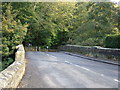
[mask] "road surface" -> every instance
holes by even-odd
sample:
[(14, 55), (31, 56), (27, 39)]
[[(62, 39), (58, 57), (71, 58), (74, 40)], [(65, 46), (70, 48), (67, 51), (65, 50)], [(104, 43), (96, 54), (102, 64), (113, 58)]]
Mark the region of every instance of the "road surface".
[(118, 66), (116, 65), (112, 65), (104, 63), (93, 61), (92, 61), (78, 57), (68, 55), (62, 52), (27, 52), (26, 54), (27, 62), (27, 66), (25, 75), (22, 80), (18, 88), (118, 88), (118, 82), (120, 82), (118, 79)]

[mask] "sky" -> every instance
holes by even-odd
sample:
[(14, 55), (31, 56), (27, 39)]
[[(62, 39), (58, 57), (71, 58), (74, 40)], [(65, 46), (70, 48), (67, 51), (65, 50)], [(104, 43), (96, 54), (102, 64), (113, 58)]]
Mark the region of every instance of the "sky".
[(120, 6), (120, 0), (110, 0), (113, 2), (119, 6)]
[(112, 0), (110, 1), (117, 2), (117, 4), (120, 0)]

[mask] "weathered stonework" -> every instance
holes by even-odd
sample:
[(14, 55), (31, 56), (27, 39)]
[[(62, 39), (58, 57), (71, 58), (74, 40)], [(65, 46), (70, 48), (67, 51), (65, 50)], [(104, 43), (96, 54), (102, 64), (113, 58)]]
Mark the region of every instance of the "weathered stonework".
[(26, 63), (25, 58), (25, 53), (23, 45), (18, 45), (16, 48), (18, 49), (15, 56), (15, 62), (12, 64), (7, 68), (1, 72), (0, 73), (0, 89), (5, 88), (17, 88), (17, 87), (23, 76), (24, 75)]
[(101, 58), (106, 59), (114, 60), (118, 60), (119, 62), (120, 58), (120, 49), (106, 48), (105, 48), (98, 46), (86, 46), (72, 45), (66, 45), (64, 46), (60, 46), (59, 49), (63, 51), (76, 52), (81, 53), (81, 54), (93, 57)]

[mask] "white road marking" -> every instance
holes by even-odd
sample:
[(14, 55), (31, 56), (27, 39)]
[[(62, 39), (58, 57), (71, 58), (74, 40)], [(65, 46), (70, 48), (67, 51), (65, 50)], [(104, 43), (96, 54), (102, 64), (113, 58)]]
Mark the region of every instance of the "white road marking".
[(92, 71), (89, 69), (84, 67), (71, 63), (67, 61), (65, 61), (65, 62), (75, 66), (78, 67), (79, 67), (88, 71)]
[(101, 74), (101, 76), (104, 76), (104, 74)]
[(73, 65), (79, 67), (81, 66), (78, 65)]
[[(95, 73), (97, 73), (87, 68), (74, 64), (67, 61), (65, 61), (65, 62), (75, 66), (79, 67), (83, 69), (91, 72)], [(114, 80), (114, 81), (119, 82), (120, 82), (119, 80), (115, 79)], [(99, 75), (103, 77), (104, 75), (105, 74), (101, 74)]]
[(49, 56), (49, 54), (46, 55)]
[[(63, 61), (66, 63), (73, 65), (77, 67), (79, 67), (85, 70), (96, 73), (96, 72), (93, 71), (87, 68), (83, 67), (82, 66), (71, 63), (68, 61)], [(47, 54), (47, 55), (52, 57), (55, 58), (57, 58), (55, 56)], [(119, 80), (115, 79), (114, 80), (114, 81), (119, 82), (120, 82)], [(99, 75), (103, 77), (104, 75), (105, 74), (101, 74)]]
[(56, 58), (56, 57), (51, 55), (51, 57)]
[(55, 56), (47, 54), (47, 56), (49, 56), (53, 58), (57, 58)]
[(119, 80), (115, 79), (114, 80), (114, 81), (119, 82), (120, 82)]
[[(79, 67), (90, 72), (95, 73), (96, 73), (98, 72), (96, 72), (91, 70), (82, 66), (71, 63), (67, 61), (65, 61), (65, 62), (75, 66), (78, 67)], [(105, 75), (103, 74), (98, 73), (99, 74), (99, 75), (103, 77)]]
[(65, 62), (65, 63), (69, 63), (70, 65), (70, 62), (66, 61)]
[(92, 71), (91, 70), (84, 67), (80, 67), (88, 71)]
[[(63, 61), (66, 63), (73, 65), (77, 67), (79, 67), (83, 69), (91, 72), (95, 73), (97, 73), (89, 69), (82, 66), (71, 63), (68, 61)], [(47, 54), (47, 55), (52, 57), (55, 58), (57, 58), (55, 56)], [(112, 79), (116, 82), (120, 82), (120, 81), (116, 79)], [(101, 74), (99, 75), (103, 77), (105, 75), (103, 74), (98, 73)]]

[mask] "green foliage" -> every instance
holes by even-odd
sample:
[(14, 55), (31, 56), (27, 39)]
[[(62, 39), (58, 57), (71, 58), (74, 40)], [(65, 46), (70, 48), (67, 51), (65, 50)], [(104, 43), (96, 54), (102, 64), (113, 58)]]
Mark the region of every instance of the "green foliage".
[(51, 48), (55, 48), (61, 45), (68, 44), (74, 44), (88, 46), (92, 46), (96, 45), (99, 46), (103, 46), (106, 35), (111, 34), (117, 34), (120, 32), (118, 22), (119, 20), (117, 10), (119, 13), (119, 7), (116, 7), (113, 3), (107, 2), (98, 3), (92, 2), (77, 2), (79, 3), (61, 2), (52, 3), (44, 2), (13, 2), (9, 3), (3, 3), (3, 9), (2, 13), (3, 13), (2, 19), (3, 39), (2, 37), (3, 45), (2, 43), (3, 50), (1, 53), (3, 53), (3, 58), (6, 59), (12, 54), (14, 53), (15, 46), (19, 44), (23, 43), (27, 46), (30, 42), (33, 46), (40, 46), (44, 48), (44, 47), (48, 46)]
[(17, 18), (16, 19), (17, 13), (16, 14), (12, 8), (11, 3), (5, 3), (3, 4), (2, 19), (2, 53), (1, 51), (2, 55), (2, 69), (6, 68), (6, 67), (14, 61), (15, 55), (15, 50), (17, 45), (22, 44), (24, 37), (25, 36), (27, 31), (27, 26), (29, 25), (25, 24), (22, 24), (20, 20)]
[(4, 4), (5, 5), (2, 7), (6, 7), (6, 9), (4, 13), (3, 11), (2, 22), (2, 30), (3, 28), (2, 34), (3, 38), (2, 39), (2, 45), (3, 43), (2, 48), (3, 48), (2, 53), (3, 51), (2, 56), (5, 57), (9, 56), (9, 55), (14, 53), (14, 48), (15, 50), (16, 45), (22, 44), (25, 34), (26, 36), (27, 29), (27, 25), (22, 25), (20, 21), (21, 20), (16, 20), (16, 14), (13, 14), (11, 5), (9, 4)]
[(73, 11), (75, 12), (74, 15), (74, 19), (72, 19), (76, 22), (74, 22), (72, 31), (71, 31), (68, 33), (69, 37), (68, 43), (71, 44), (83, 45), (88, 46), (86, 45), (90, 46), (88, 45), (95, 46), (93, 45), (103, 46), (104, 44), (104, 40), (107, 34), (116, 34), (120, 32), (119, 30), (118, 21), (118, 9), (119, 11), (118, 7), (114, 7), (116, 6), (112, 3), (110, 2), (103, 2), (99, 3), (91, 2), (85, 2), (81, 3), (77, 3), (76, 5), (76, 9)]
[(0, 63), (0, 71), (1, 71), (8, 67), (8, 66), (14, 62), (14, 59), (12, 58), (7, 58), (7, 59), (1, 62)]
[(36, 2), (32, 3), (28, 2), (23, 3), (19, 2), (12, 2), (11, 4), (15, 12), (19, 14), (16, 15), (17, 18), (21, 20), (22, 24), (29, 23), (28, 31), (26, 37), (25, 35), (24, 44), (27, 45), (30, 43), (34, 46), (39, 46), (44, 47), (48, 46), (52, 48), (54, 48), (60, 45), (65, 44), (71, 44), (88, 45), (95, 46), (93, 45), (98, 45), (102, 46), (104, 45), (103, 42), (107, 34), (114, 34), (119, 33), (118, 19), (118, 12), (117, 14), (118, 9), (113, 3), (109, 2), (103, 2), (99, 3), (91, 2), (83, 2), (73, 3), (63, 2), (50, 3), (44, 2)]
[(2, 71), (2, 61), (0, 61), (0, 71)]
[(54, 48), (66, 42), (68, 38), (67, 39), (67, 35), (65, 34), (69, 32), (69, 28), (71, 28), (71, 23), (73, 22), (71, 22), (73, 10), (75, 8), (75, 4), (73, 3), (66, 3), (68, 2), (64, 3), (61, 2), (57, 3), (58, 2), (54, 3), (45, 3), (41, 2), (43, 3), (33, 3), (33, 7), (35, 8), (30, 7), (32, 8), (32, 14), (31, 12), (32, 16), (31, 15), (32, 19), (29, 24), (30, 24), (29, 28), (28, 29), (27, 35), (24, 41), (25, 44), (31, 43), (34, 46), (39, 46), (44, 47), (48, 46), (52, 48)]
[(120, 34), (116, 34), (114, 35), (108, 35), (105, 40), (104, 45), (105, 43), (105, 47), (110, 48), (120, 48)]
[[(3, 61), (3, 67), (5, 68), (11, 63), (14, 61), (14, 54), (16, 45), (22, 44), (27, 45), (30, 43), (34, 46), (39, 46), (45, 49), (47, 45), (50, 48), (55, 48), (61, 45), (70, 44), (78, 45), (91, 46), (97, 45), (98, 46), (104, 46), (114, 48), (120, 48), (120, 35), (118, 35), (120, 32), (120, 24), (119, 26), (120, 20), (120, 14), (119, 16), (120, 11), (120, 7), (119, 7), (114, 4), (110, 2), (76, 2), (54, 2), (56, 3), (48, 2), (10, 2), (3, 2), (2, 5), (2, 31), (0, 31), (0, 60), (2, 57)], [(109, 33), (110, 35), (106, 37)], [(0, 61), (0, 65), (1, 67), (1, 63)], [(1, 22), (0, 25), (1, 27)]]

